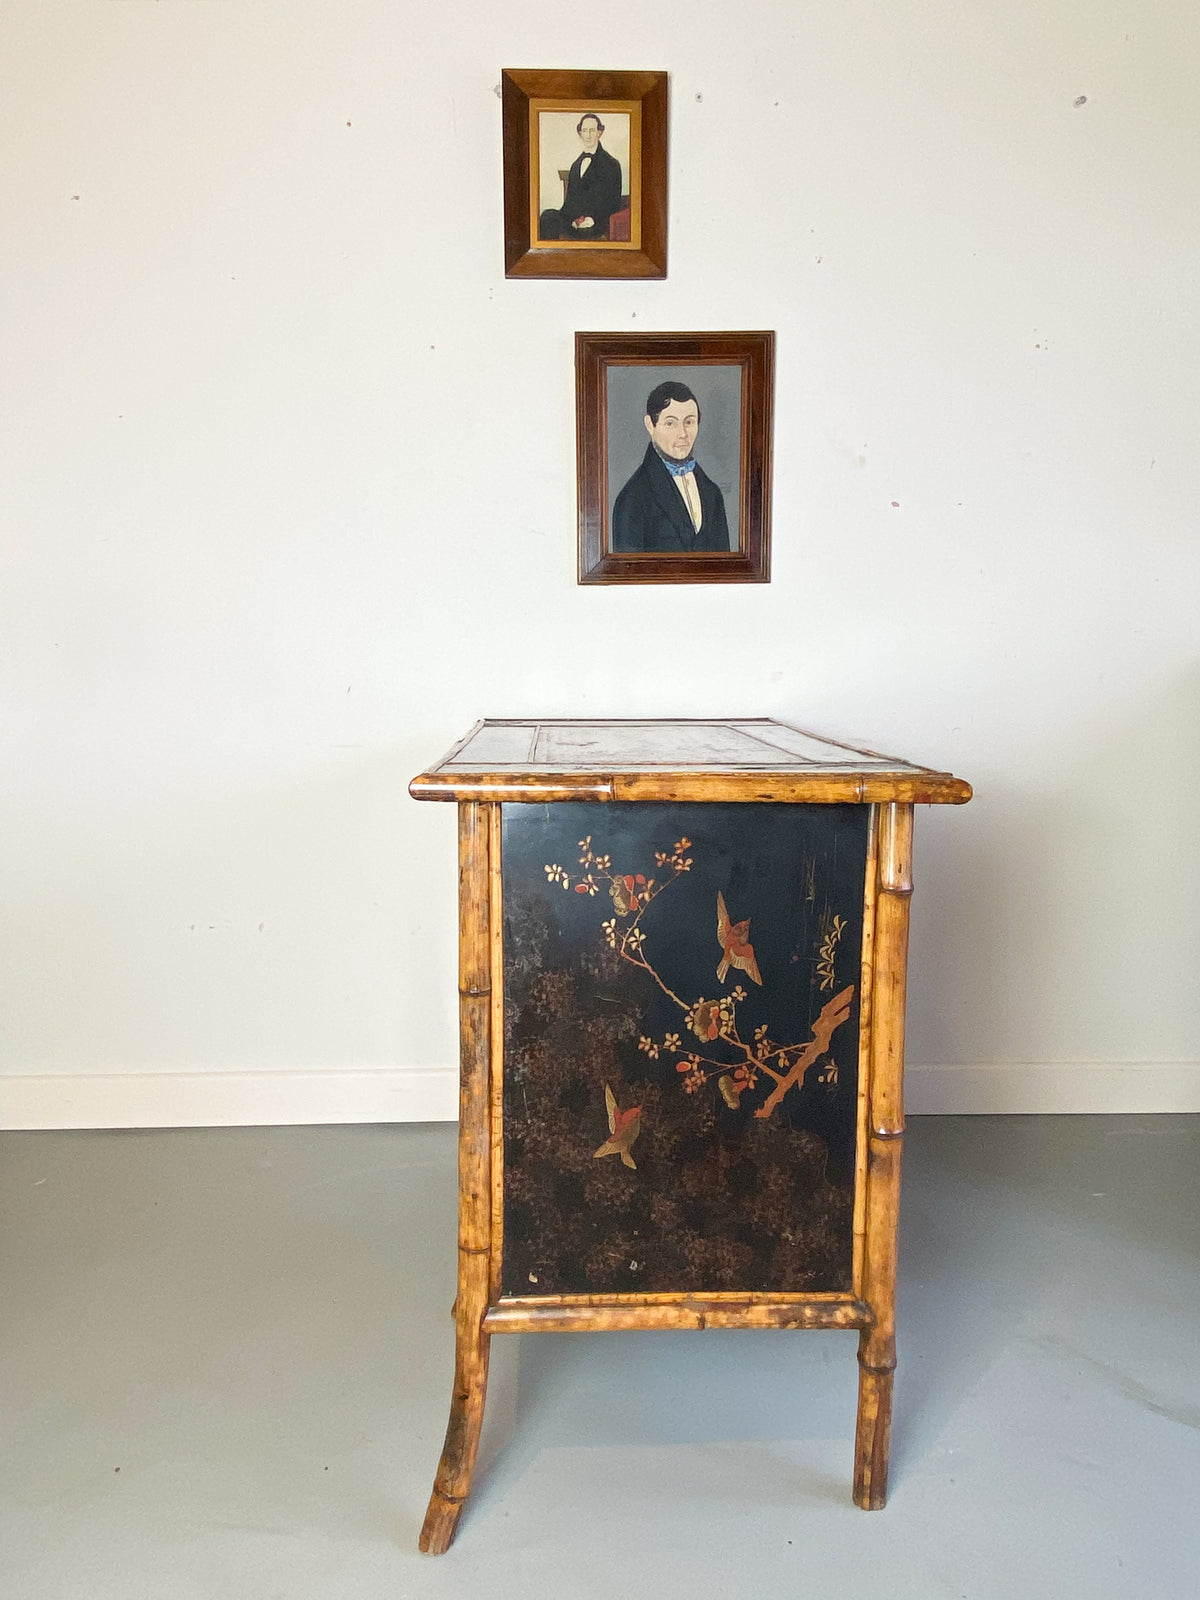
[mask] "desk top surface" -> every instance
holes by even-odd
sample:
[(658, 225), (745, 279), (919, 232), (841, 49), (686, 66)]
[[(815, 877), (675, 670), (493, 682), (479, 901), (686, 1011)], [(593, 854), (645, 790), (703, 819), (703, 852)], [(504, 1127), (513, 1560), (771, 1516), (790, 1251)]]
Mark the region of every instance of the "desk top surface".
[(418, 799), (493, 800), (757, 800), (871, 803), (890, 800), (931, 803), (961, 803), (971, 798), (971, 786), (947, 773), (815, 735), (769, 718), (696, 720), (485, 719), (477, 723), (440, 761), (412, 781), (410, 792)]

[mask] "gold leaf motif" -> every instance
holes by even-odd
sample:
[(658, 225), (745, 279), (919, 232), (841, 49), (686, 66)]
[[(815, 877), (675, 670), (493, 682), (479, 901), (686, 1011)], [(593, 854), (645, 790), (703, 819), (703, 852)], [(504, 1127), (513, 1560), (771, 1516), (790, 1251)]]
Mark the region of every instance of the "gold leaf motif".
[[(594, 852), (591, 835), (579, 841), (585, 871), (575, 889), (584, 898), (595, 896), (606, 881), (614, 915), (599, 922), (603, 940), (621, 959), (639, 968), (682, 1013), (684, 1029), (700, 1043), (700, 1051), (682, 1052), (680, 1033), (666, 1031), (661, 1044), (648, 1035), (638, 1035), (638, 1049), (656, 1061), (664, 1050), (680, 1058), (673, 1063), (686, 1093), (693, 1096), (713, 1080), (725, 1106), (735, 1110), (763, 1076), (771, 1080), (766, 1096), (754, 1110), (754, 1118), (769, 1118), (788, 1093), (802, 1088), (807, 1074), (828, 1050), (832, 1033), (849, 1019), (856, 986), (847, 985), (826, 1002), (810, 1025), (811, 1035), (805, 1043), (773, 1040), (767, 1022), (754, 1027), (752, 1038), (743, 1038), (738, 1025), (738, 1008), (749, 996), (740, 983), (721, 999), (686, 999), (674, 990), (657, 967), (641, 923), (648, 906), (694, 865), (687, 836), (676, 841), (671, 851), (654, 851), (655, 863), (672, 870), (663, 883), (635, 871), (611, 871), (611, 856)], [(610, 1086), (605, 1086), (611, 1138), (595, 1152), (597, 1158), (617, 1153), (626, 1167), (637, 1168), (629, 1150), (640, 1126), (641, 1107), (618, 1111)], [(823, 990), (836, 988), (835, 957), (847, 924), (844, 918), (825, 912), (815, 979)], [(745, 939), (750, 917), (734, 926), (718, 891), (718, 936), (724, 951), (726, 932), (737, 955), (743, 945), (750, 961), (754, 953)], [(816, 1079), (830, 1089), (838, 1083), (837, 1066), (830, 1058)], [(568, 887), (571, 881), (558, 862), (544, 867), (548, 880)], [(748, 974), (761, 987), (757, 969)], [(718, 969), (719, 982), (727, 975)]]
[(840, 916), (834, 915), (821, 942), (816, 970), (820, 980), (819, 988), (823, 991), (833, 988), (836, 982), (835, 963), (836, 949), (847, 923)]

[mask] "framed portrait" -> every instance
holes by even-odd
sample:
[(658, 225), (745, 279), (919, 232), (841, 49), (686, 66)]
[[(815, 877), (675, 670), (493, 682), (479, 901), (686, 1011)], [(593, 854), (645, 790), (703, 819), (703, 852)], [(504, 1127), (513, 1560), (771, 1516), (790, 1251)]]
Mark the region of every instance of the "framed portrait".
[(599, 72), (537, 69), (502, 71), (505, 272), (509, 278), (661, 278), (666, 276), (667, 204), (667, 74), (656, 72)]
[(760, 331), (640, 334), (576, 333), (576, 407), (580, 583), (696, 583), (769, 581), (774, 333)]

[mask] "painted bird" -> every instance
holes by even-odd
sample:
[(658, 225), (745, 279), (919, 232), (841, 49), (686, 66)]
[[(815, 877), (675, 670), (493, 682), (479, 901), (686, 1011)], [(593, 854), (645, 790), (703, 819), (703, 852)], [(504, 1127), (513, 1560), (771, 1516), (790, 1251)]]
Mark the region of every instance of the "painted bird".
[(731, 924), (722, 892), (717, 890), (717, 938), (723, 949), (723, 955), (717, 969), (718, 980), (724, 983), (731, 965), (746, 973), (757, 985), (762, 983), (753, 948), (748, 939), (750, 919)]
[(640, 1133), (641, 1107), (632, 1107), (624, 1111), (619, 1109), (611, 1087), (605, 1084), (605, 1096), (610, 1136), (594, 1154), (594, 1159), (618, 1153), (623, 1163), (628, 1167), (636, 1170), (636, 1164), (631, 1155), (631, 1147)]

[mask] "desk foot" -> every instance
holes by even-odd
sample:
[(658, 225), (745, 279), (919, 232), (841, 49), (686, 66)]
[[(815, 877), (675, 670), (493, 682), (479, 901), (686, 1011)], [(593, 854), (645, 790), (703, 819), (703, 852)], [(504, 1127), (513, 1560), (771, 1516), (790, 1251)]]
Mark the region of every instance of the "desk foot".
[(419, 1538), (419, 1551), (435, 1555), (445, 1553), (453, 1539), (463, 1507), (463, 1501), (449, 1499), (434, 1488)]
[(856, 1505), (867, 1510), (881, 1509), (886, 1505), (893, 1379), (893, 1369), (875, 1369), (860, 1363), (859, 1395), (857, 1419), (853, 1499)]
[(419, 1540), (419, 1550), (432, 1554), (443, 1554), (452, 1542), (465, 1501), (470, 1493), (486, 1399), (490, 1337), (481, 1326), (486, 1297), (486, 1256), (467, 1257), (468, 1292), (459, 1294), (460, 1313), (456, 1320), (456, 1352), (454, 1385), (446, 1435), (432, 1493)]

